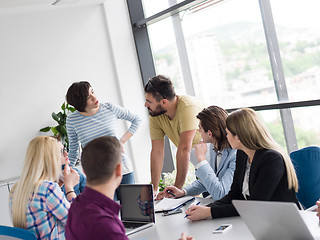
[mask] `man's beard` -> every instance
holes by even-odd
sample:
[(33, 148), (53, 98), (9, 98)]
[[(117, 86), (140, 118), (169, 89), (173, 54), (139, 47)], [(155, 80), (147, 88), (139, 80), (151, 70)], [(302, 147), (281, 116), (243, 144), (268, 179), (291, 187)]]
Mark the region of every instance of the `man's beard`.
[(167, 112), (167, 110), (163, 109), (160, 104), (159, 104), (153, 112), (150, 108), (148, 108), (149, 112), (148, 110), (150, 116), (155, 117), (163, 114)]

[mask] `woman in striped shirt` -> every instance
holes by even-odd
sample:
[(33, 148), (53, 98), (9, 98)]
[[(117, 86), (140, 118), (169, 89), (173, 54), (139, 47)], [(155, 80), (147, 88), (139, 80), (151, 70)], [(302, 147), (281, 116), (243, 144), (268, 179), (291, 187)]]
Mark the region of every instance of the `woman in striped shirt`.
[[(126, 132), (122, 136), (119, 140), (123, 146), (129, 138), (136, 132), (140, 124), (141, 120), (139, 116), (119, 106), (113, 104), (109, 102), (100, 104), (89, 82), (83, 81), (73, 83), (68, 89), (66, 97), (68, 104), (74, 106), (77, 111), (74, 112), (67, 117), (66, 125), (69, 142), (69, 159), (72, 167), (74, 166), (79, 156), (79, 144), (83, 147), (89, 142), (97, 137), (106, 136), (117, 136), (117, 119), (123, 119), (132, 123)], [(134, 178), (132, 162), (123, 151), (122, 158), (122, 171), (123, 177), (122, 184), (127, 184), (134, 183)]]

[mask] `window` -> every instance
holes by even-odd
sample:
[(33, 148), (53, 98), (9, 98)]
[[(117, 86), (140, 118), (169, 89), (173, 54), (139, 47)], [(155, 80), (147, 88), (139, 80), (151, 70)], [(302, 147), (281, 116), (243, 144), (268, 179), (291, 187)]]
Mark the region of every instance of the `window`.
[[(275, 102), (277, 99), (273, 82), (271, 69), (268, 58), (268, 54), (260, 15), (258, 2), (255, 0), (243, 0), (241, 1), (223, 1), (198, 11), (198, 8), (194, 8), (181, 15), (182, 22), (185, 38), (195, 90), (197, 96), (202, 96), (208, 104), (213, 104), (221, 106), (225, 108), (233, 108), (237, 106), (246, 106), (254, 104), (263, 104)], [(239, 9), (245, 9), (245, 11), (239, 11)]]
[[(291, 151), (310, 145), (320, 144), (320, 131), (315, 117), (320, 111), (320, 106), (300, 105), (298, 101), (315, 100), (310, 105), (318, 105), (319, 101), (317, 96), (320, 91), (320, 34), (320, 17), (317, 13), (320, 3), (316, 0), (299, 1), (295, 0), (269, 0), (262, 1), (256, 0), (209, 0), (203, 1), (177, 1), (180, 6), (185, 3), (186, 8), (174, 16), (180, 20), (176, 22), (171, 16), (147, 26), (156, 73), (169, 76), (174, 83), (178, 94), (186, 94), (191, 86), (185, 83), (187, 69), (190, 73), (195, 95), (204, 99), (208, 105), (218, 105), (227, 109), (255, 106), (266, 106), (270, 110), (258, 111), (275, 139), (284, 147)], [(161, 1), (161, 8), (158, 1), (152, 1), (154, 5), (158, 5), (158, 11), (152, 11), (156, 7), (151, 5), (150, 1), (144, 0), (144, 8), (149, 17), (171, 6), (175, 0)], [(279, 110), (279, 106), (274, 105), (284, 100), (291, 102), (301, 107), (297, 108)], [(181, 61), (183, 54), (187, 57), (187, 61)], [(192, 8), (187, 4), (194, 2)]]
[(176, 43), (174, 30), (172, 24), (171, 18), (168, 18), (151, 25), (148, 29), (155, 66), (156, 74), (162, 74), (168, 76), (172, 81), (174, 85), (177, 94), (185, 94), (185, 86), (182, 77), (181, 68), (179, 60), (179, 56), (177, 47)]
[(280, 50), (284, 72), (285, 74), (287, 87), (290, 100), (303, 100), (318, 99), (320, 88), (320, 16), (319, 14), (320, 2), (315, 0), (307, 0), (303, 1), (295, 0), (271, 0), (271, 4)]

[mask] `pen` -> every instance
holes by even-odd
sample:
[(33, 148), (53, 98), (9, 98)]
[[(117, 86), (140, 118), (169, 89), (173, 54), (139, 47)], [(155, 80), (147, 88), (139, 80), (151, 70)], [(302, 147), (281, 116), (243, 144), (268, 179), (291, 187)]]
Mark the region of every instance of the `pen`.
[[(176, 197), (176, 195), (170, 191), (168, 190), (166, 191), (174, 197)], [(166, 189), (162, 186), (159, 187), (163, 190)]]
[[(201, 203), (199, 202), (196, 204), (194, 205), (199, 205)], [(185, 218), (189, 215), (186, 214), (184, 218)]]

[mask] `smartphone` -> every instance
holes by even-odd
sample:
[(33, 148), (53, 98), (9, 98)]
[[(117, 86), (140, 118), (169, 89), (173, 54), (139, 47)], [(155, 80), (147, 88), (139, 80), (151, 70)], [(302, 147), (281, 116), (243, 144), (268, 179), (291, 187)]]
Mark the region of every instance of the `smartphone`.
[(182, 209), (176, 209), (178, 210), (164, 212), (163, 211), (162, 216), (167, 216), (179, 213), (183, 212), (182, 211)]
[(223, 224), (221, 225), (212, 232), (215, 233), (223, 233), (229, 230), (230, 228), (231, 230), (232, 225), (230, 224)]

